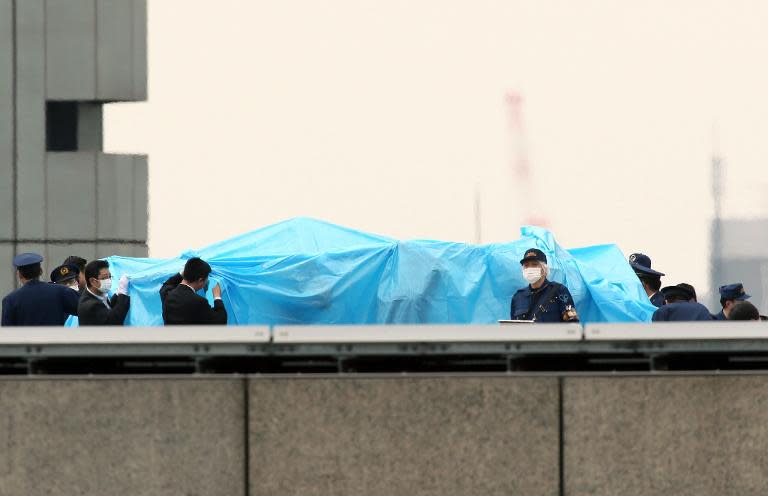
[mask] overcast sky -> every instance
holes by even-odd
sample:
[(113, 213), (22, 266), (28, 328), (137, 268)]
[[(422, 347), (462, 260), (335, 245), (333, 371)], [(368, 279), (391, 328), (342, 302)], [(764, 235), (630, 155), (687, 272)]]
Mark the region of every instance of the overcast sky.
[[(691, 282), (704, 294), (708, 288), (709, 227), (712, 216), (710, 162), (716, 134), (726, 167), (724, 214), (729, 217), (768, 216), (768, 70), (764, 59), (768, 41), (768, 1), (665, 1), (357, 0), (149, 0), (149, 102), (110, 105), (105, 115), (106, 150), (150, 155), (150, 255), (165, 257), (294, 216), (305, 215), (393, 237), (475, 241), (474, 192), (480, 193), (482, 242), (516, 240), (523, 214), (519, 199), (526, 198), (534, 215), (545, 219), (560, 243), (567, 248), (614, 242), (627, 254), (640, 250), (653, 257), (654, 267), (669, 274), (664, 283)], [(512, 130), (506, 94), (522, 94), (524, 134)], [(525, 147), (532, 175), (523, 192), (513, 167), (520, 145)]]

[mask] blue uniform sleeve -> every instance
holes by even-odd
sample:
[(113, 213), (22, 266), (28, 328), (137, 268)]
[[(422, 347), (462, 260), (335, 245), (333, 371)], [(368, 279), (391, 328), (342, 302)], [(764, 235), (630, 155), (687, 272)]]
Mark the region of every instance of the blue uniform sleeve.
[(78, 312), (79, 297), (79, 293), (69, 288), (62, 287), (62, 297), (64, 310), (70, 315), (77, 316)]
[[(560, 319), (569, 322), (579, 322), (578, 315), (576, 312), (575, 304), (571, 294), (567, 287), (561, 284), (560, 290), (558, 294), (558, 304)], [(573, 311), (575, 315), (575, 318), (568, 318), (564, 319), (563, 317), (568, 311)]]
[(2, 319), (0, 325), (5, 326), (10, 326), (14, 325), (15, 321), (12, 302), (7, 297), (2, 300)]

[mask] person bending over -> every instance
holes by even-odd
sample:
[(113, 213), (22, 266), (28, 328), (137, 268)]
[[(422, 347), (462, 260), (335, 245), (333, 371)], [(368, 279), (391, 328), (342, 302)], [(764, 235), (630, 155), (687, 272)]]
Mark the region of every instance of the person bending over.
[(225, 325), (227, 321), (227, 313), (221, 298), (221, 289), (218, 284), (213, 288), (214, 304), (213, 309), (209, 305), (207, 299), (197, 293), (202, 289), (207, 288), (211, 269), (210, 264), (196, 257), (188, 260), (185, 265), (182, 273), (174, 275), (163, 284), (160, 290), (160, 295), (162, 303), (162, 314), (165, 325)]

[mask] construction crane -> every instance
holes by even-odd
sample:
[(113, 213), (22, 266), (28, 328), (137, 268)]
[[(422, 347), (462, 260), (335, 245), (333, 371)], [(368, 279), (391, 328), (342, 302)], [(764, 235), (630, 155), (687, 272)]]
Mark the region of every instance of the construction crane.
[(522, 112), (523, 98), (518, 91), (510, 91), (506, 96), (506, 104), (509, 110), (510, 119), (511, 145), (512, 188), (515, 210), (520, 225), (534, 225), (548, 227), (548, 221), (542, 214), (539, 206), (534, 183), (531, 176), (527, 150), (527, 142), (524, 125), (523, 110)]

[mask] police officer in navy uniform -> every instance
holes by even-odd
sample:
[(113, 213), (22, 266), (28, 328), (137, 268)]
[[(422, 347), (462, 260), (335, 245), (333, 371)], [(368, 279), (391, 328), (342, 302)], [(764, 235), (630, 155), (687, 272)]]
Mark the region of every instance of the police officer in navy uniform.
[(62, 285), (45, 283), (40, 281), (42, 273), (41, 263), (44, 257), (34, 253), (23, 253), (13, 258), (13, 264), (16, 268), (17, 274), (22, 286), (9, 294), (2, 300), (2, 326), (63, 326), (69, 315), (77, 315), (77, 309), (79, 298), (78, 293)]
[(78, 292), (79, 294), (79, 280), (80, 270), (76, 265), (66, 264), (58, 267), (53, 270), (50, 276), (51, 283), (63, 285)]
[(746, 294), (742, 283), (735, 283), (726, 285), (720, 286), (719, 290), (720, 296), (720, 303), (722, 308), (720, 312), (711, 316), (716, 320), (727, 320), (731, 309), (736, 302), (746, 300), (750, 298), (750, 295)]
[(528, 249), (520, 261), (524, 278), (528, 281), (529, 285), (517, 291), (511, 300), (511, 320), (526, 320), (549, 323), (554, 322), (578, 322), (579, 320), (571, 294), (565, 286), (547, 279), (548, 272), (547, 257), (540, 249)]
[(692, 286), (682, 283), (675, 286), (669, 286), (661, 289), (661, 292), (665, 299), (665, 304), (654, 312), (651, 320), (655, 322), (662, 321), (712, 321), (712, 317), (706, 307), (698, 303), (696, 299), (695, 291)]
[(661, 284), (661, 277), (665, 274), (652, 269), (651, 259), (647, 255), (640, 253), (632, 253), (629, 258), (629, 263), (640, 280), (652, 304), (657, 307), (664, 305), (664, 295), (660, 292)]

